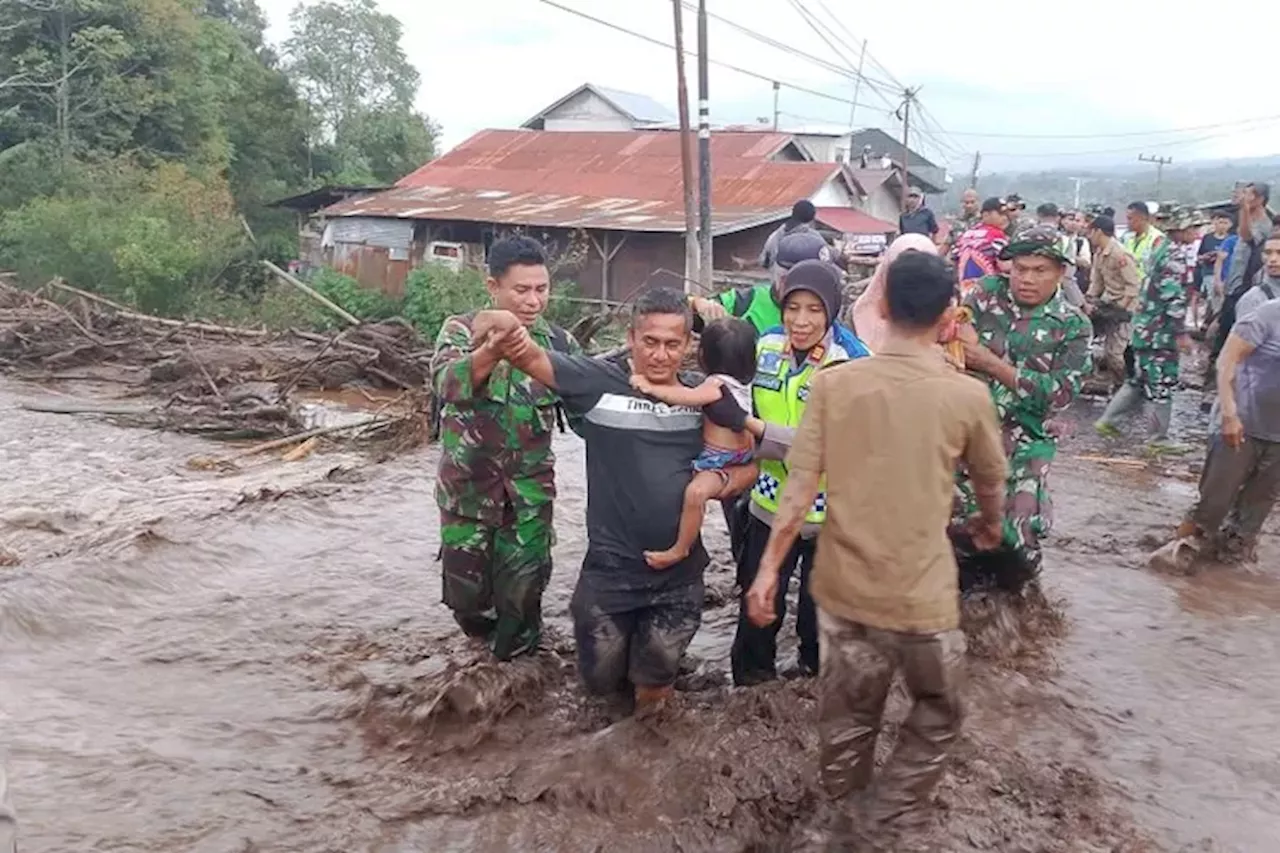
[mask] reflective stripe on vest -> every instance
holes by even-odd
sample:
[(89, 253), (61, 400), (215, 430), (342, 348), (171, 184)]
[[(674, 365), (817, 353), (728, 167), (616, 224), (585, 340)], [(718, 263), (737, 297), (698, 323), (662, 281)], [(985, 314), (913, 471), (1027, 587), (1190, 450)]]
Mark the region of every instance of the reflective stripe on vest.
[[(757, 346), (757, 373), (753, 385), (753, 401), (757, 414), (763, 421), (789, 427), (798, 426), (804, 411), (810, 381), (817, 368), (809, 361), (798, 371), (792, 371), (792, 358), (787, 348), (786, 336), (781, 331), (761, 336)], [(777, 513), (778, 500), (787, 477), (785, 464), (772, 460), (760, 460), (759, 465), (760, 472), (750, 498), (762, 508), (772, 513)], [(824, 490), (818, 495), (805, 520), (809, 523), (823, 523), (826, 512), (826, 498)], [(842, 348), (830, 347), (838, 351), (840, 358), (847, 358)], [(824, 361), (831, 359), (829, 351)]]

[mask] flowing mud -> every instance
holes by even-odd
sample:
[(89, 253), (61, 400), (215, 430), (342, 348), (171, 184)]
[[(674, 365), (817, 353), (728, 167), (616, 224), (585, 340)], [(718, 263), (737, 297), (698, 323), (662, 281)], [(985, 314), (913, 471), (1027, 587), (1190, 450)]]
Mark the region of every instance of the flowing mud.
[[(582, 445), (572, 436), (560, 439), (557, 568), (544, 602), (548, 636), (540, 654), (499, 668), (459, 637), (439, 600), (431, 449), (373, 466), (360, 456), (330, 452), (287, 463), (268, 456), (230, 470), (192, 471), (184, 461), (210, 452), (200, 439), (20, 410), (25, 385), (0, 384), (0, 729), (25, 851), (683, 851), (798, 851), (833, 814), (815, 790), (814, 682), (797, 679), (740, 691), (726, 686), (736, 602), (725, 537), (714, 529), (704, 626), (693, 643), (676, 707), (642, 720), (585, 697), (577, 686), (567, 607), (585, 541)], [(965, 614), (973, 642), (971, 717), (917, 849), (945, 851), (1269, 851), (1280, 834), (1280, 631), (1280, 553), (1272, 524), (1257, 566), (1215, 567), (1189, 577), (1151, 572), (1143, 558), (1170, 531), (1195, 491), (1190, 459), (1152, 465), (1078, 435), (1067, 443), (1055, 483), (1059, 524), (1047, 560), (1046, 600), (974, 603)], [(905, 704), (897, 695), (890, 716), (899, 720)]]

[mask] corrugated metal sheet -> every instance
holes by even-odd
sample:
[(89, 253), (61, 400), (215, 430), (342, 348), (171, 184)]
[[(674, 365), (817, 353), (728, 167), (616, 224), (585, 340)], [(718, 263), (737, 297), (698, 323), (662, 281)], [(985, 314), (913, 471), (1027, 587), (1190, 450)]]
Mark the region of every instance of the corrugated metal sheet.
[[(683, 202), (651, 201), (623, 198), (604, 198), (546, 193), (520, 193), (501, 190), (469, 190), (428, 186), (396, 189), (375, 196), (345, 201), (325, 211), (337, 223), (343, 217), (386, 217), (409, 220), (450, 220), (518, 225), (646, 232), (684, 232)], [(732, 209), (717, 206), (713, 211), (713, 234), (731, 233), (782, 219), (789, 215), (791, 204), (764, 208)]]
[[(369, 197), (346, 200), (324, 211), (329, 217), (387, 217), (660, 232), (683, 232), (683, 194), (678, 137), (664, 132), (571, 132), (485, 131), (400, 181), (395, 189)], [(712, 135), (713, 221), (716, 233), (728, 233), (783, 218), (797, 199), (810, 197), (843, 172), (839, 163), (777, 162), (767, 159), (791, 141), (786, 134), (736, 133)]]
[(838, 231), (848, 234), (885, 234), (897, 231), (897, 225), (877, 218), (858, 210), (847, 208), (822, 207), (817, 209), (817, 220)]
[(328, 225), (324, 241), (327, 246), (340, 243), (351, 244), (361, 244), (373, 247), (402, 250), (407, 251), (413, 240), (414, 227), (412, 222), (378, 217), (350, 217), (332, 220)]
[(677, 117), (674, 112), (654, 99), (645, 95), (588, 84), (602, 96), (637, 121), (647, 123), (663, 123), (676, 121)]

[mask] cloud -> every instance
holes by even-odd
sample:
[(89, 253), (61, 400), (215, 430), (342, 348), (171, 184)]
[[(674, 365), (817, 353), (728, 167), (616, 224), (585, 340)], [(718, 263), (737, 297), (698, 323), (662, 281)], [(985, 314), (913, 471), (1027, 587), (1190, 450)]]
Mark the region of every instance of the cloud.
[[(976, 150), (984, 151), (984, 168), (1043, 169), (1135, 160), (1138, 153), (1162, 153), (1180, 160), (1259, 155), (1280, 151), (1280, 120), (1146, 136), (1107, 135), (1234, 122), (1280, 112), (1270, 92), (1270, 57), (1263, 41), (1256, 50), (1231, 51), (1228, 42), (1239, 30), (1228, 25), (1208, 32), (1187, 14), (1165, 13), (1147, 3), (1079, 0), (1065, 6), (998, 0), (970, 6), (949, 0), (923, 0), (909, 6), (882, 5), (876, 12), (838, 0), (800, 0), (827, 23), (824, 31), (841, 53), (829, 46), (785, 0), (711, 0), (711, 11), (798, 50), (801, 56), (768, 46), (716, 20), (709, 26), (710, 57), (843, 100), (853, 98), (855, 82), (810, 60), (808, 56), (839, 66), (855, 61), (863, 37), (873, 58), (863, 71), (882, 85), (860, 87), (855, 122), (901, 133), (893, 112), (901, 83), (922, 87), (913, 145), (962, 172)], [(423, 76), (419, 105), (443, 125), (448, 146), (485, 127), (513, 127), (585, 81), (643, 93), (674, 105), (675, 76), (672, 52), (533, 0), (473, 0), (445, 5), (441, 0), (379, 0), (381, 9), (403, 21), (405, 51)], [(713, 65), (709, 79), (714, 121), (753, 121), (773, 114), (772, 84)], [(669, 43), (672, 36), (672, 5), (666, 0), (556, 0), (569, 6)], [(849, 123), (849, 105), (784, 86), (779, 100), (783, 127), (815, 120), (840, 125)], [(1249, 21), (1253, 33), (1275, 32), (1280, 23), (1280, 5), (1247, 0), (1217, 21)], [(260, 0), (276, 42), (285, 38), (292, 0)], [(1027, 139), (969, 134), (1094, 136), (1090, 138)], [(686, 44), (695, 46), (695, 17), (685, 13)], [(689, 63), (690, 86), (696, 86), (695, 65)], [(1223, 70), (1204, 70), (1214, 60)]]

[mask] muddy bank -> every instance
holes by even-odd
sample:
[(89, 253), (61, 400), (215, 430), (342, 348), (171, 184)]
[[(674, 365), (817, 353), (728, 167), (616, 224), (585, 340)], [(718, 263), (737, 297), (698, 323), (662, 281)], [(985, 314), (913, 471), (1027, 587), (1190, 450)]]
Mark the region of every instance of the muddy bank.
[[(209, 452), (205, 441), (19, 410), (15, 386), (0, 379), (0, 467), (0, 546), (22, 561), (0, 570), (0, 715), (15, 801), (24, 818), (25, 850), (269, 851), (791, 850), (827, 811), (814, 792), (813, 683), (799, 680), (741, 692), (725, 686), (735, 610), (724, 535), (714, 532), (704, 627), (693, 644), (679, 715), (624, 721), (577, 689), (566, 611), (583, 545), (582, 447), (571, 436), (560, 440), (557, 566), (544, 606), (550, 626), (546, 650), (498, 675), (458, 638), (439, 599), (430, 451), (418, 451), (380, 465), (340, 452), (226, 472), (190, 470), (184, 460)], [(1063, 601), (1064, 622), (1045, 615), (1018, 655), (975, 658), (969, 727), (939, 795), (940, 807), (924, 848), (951, 851), (1262, 850), (1280, 831), (1274, 736), (1280, 699), (1274, 626), (1276, 539), (1268, 535), (1260, 567), (1188, 578), (1154, 575), (1138, 565), (1147, 541), (1173, 526), (1187, 496), (1183, 480), (1067, 458), (1057, 476), (1059, 534), (1047, 560), (1050, 598)], [(1121, 452), (1082, 444), (1063, 455)]]

